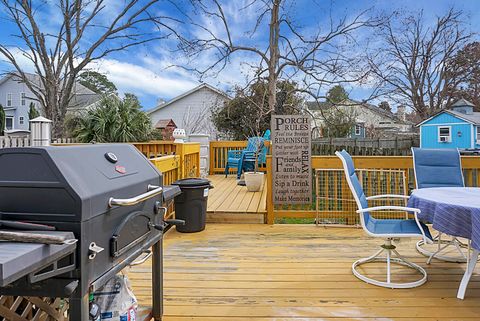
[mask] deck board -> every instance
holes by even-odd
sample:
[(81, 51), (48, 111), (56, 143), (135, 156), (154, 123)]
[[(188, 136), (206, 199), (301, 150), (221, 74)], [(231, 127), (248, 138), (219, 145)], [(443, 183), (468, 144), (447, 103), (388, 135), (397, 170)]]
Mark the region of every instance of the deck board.
[(209, 193), (209, 197), (207, 207), (207, 218), (209, 222), (234, 223), (263, 223), (266, 215), (266, 191), (265, 182), (261, 191), (257, 192), (248, 192), (246, 187), (237, 185), (237, 181), (235, 175), (230, 175), (226, 177), (223, 175), (212, 175), (208, 177), (214, 187)]
[[(327, 228), (310, 225), (287, 225), (209, 224), (204, 232), (184, 234), (172, 230), (166, 234), (164, 242), (164, 297), (165, 312), (164, 321), (204, 320), (227, 321), (320, 320), (342, 321), (351, 320), (371, 321), (376, 320), (423, 320), (477, 320), (480, 313), (480, 268), (476, 270), (463, 301), (456, 299), (456, 292), (466, 264), (435, 261), (427, 267), (424, 258), (414, 250), (414, 241), (403, 241), (397, 246), (400, 253), (427, 269), (429, 280), (425, 285), (412, 289), (386, 289), (367, 284), (356, 279), (350, 271), (352, 260), (372, 253), (382, 241), (366, 236), (362, 230), (351, 228)], [(133, 267), (128, 273), (140, 304), (147, 307), (150, 303), (150, 261), (142, 265)], [(411, 272), (401, 267), (394, 267), (395, 277), (399, 280), (411, 279)], [(377, 264), (367, 270), (373, 275), (379, 276), (384, 274), (383, 265)]]

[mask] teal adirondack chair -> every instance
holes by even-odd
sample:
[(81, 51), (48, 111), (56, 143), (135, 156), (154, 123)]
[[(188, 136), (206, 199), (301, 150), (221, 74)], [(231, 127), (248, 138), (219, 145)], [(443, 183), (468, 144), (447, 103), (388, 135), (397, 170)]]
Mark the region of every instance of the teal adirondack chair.
[(246, 148), (242, 150), (232, 150), (228, 151), (227, 162), (225, 168), (225, 175), (228, 176), (229, 170), (231, 168), (237, 168), (237, 179), (240, 179), (241, 175), (243, 171), (250, 171), (254, 169), (256, 148), (262, 148), (258, 154), (258, 164), (265, 164), (266, 162), (267, 147), (263, 144), (268, 134), (268, 140), (270, 136), (270, 132), (268, 129), (263, 137), (250, 137)]

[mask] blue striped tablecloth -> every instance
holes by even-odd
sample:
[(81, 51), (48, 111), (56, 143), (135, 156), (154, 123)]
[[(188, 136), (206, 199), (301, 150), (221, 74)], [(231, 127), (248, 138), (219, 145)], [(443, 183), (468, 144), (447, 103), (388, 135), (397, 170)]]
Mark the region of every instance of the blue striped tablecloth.
[(442, 187), (440, 188), (429, 188), (414, 190), (408, 202), (408, 206), (420, 209), (419, 219), (425, 222), (431, 223), (436, 230), (452, 236), (463, 237), (472, 240), (472, 247), (480, 251), (480, 188), (475, 188), (467, 187), (463, 188), (459, 187)]

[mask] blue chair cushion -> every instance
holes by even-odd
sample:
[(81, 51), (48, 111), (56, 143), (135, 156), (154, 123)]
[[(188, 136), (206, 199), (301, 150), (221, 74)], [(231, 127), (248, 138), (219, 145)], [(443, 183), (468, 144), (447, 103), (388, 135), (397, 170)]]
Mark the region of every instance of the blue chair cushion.
[(464, 181), (462, 171), (460, 156), (457, 149), (434, 149), (412, 148), (413, 158), (417, 188), (448, 187), (464, 187)]
[[(371, 217), (369, 221), (366, 225), (368, 231), (374, 234), (386, 234), (390, 235), (397, 234), (403, 234), (422, 235), (422, 234), (415, 220), (411, 219), (407, 220), (393, 219), (378, 219)], [(425, 224), (420, 222), (423, 229), (427, 238), (433, 241), (433, 239), (428, 227)]]

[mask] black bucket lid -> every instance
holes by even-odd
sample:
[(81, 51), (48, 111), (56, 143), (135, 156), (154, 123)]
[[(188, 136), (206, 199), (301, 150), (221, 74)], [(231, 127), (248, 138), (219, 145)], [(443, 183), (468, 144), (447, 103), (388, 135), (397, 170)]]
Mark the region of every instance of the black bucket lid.
[(186, 179), (181, 179), (174, 182), (170, 185), (177, 185), (181, 187), (190, 187), (203, 186), (210, 185), (210, 181), (208, 179), (196, 178), (184, 178)]

